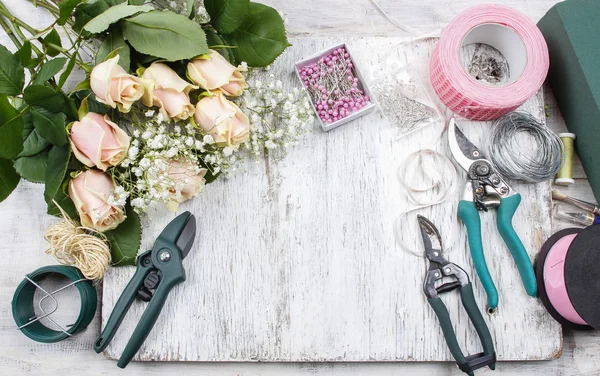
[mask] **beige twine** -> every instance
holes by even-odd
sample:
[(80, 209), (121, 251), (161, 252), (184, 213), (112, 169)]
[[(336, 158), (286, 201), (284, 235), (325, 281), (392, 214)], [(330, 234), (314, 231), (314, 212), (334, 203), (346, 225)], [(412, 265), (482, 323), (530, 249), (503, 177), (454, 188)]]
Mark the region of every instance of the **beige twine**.
[(45, 234), (45, 239), (50, 243), (50, 247), (46, 251), (46, 253), (54, 256), (59, 263), (77, 267), (87, 279), (97, 281), (102, 279), (111, 261), (111, 256), (107, 237), (99, 231), (91, 228), (80, 226), (79, 223), (70, 218), (54, 200), (53, 202), (59, 209), (63, 218), (57, 223), (49, 226)]

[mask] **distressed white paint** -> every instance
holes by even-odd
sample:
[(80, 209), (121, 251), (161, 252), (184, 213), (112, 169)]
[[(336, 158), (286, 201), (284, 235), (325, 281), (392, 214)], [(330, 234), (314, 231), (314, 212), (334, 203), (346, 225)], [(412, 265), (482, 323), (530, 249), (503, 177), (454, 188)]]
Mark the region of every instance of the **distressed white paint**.
[[(6, 304), (0, 305), (0, 368), (3, 374), (16, 375), (24, 374), (47, 375), (122, 375), (123, 371), (118, 369), (113, 361), (109, 361), (93, 352), (92, 344), (100, 331), (100, 318), (99, 314), (87, 331), (76, 337), (58, 344), (38, 344), (21, 335), (14, 327), (9, 304), (15, 287), (26, 273), (40, 266), (54, 263), (51, 257), (43, 254), (44, 244), (42, 238), (43, 230), (54, 220), (43, 212), (42, 186), (23, 182), (13, 196), (0, 205), (0, 252), (3, 256), (4, 272), (0, 274), (0, 296)], [(295, 375), (344, 376), (370, 374), (376, 376), (407, 375), (459, 375), (463, 374), (451, 363), (276, 363), (188, 363), (182, 362), (160, 363), (135, 363), (128, 365), (126, 375), (178, 375), (197, 374), (208, 375), (282, 376)], [(364, 0), (337, 1), (309, 0), (297, 3), (280, 0), (266, 1), (287, 13), (289, 20), (288, 28), (293, 34), (314, 36), (335, 35), (341, 36), (406, 35), (391, 26)], [(555, 376), (588, 374), (593, 375), (600, 373), (600, 360), (596, 355), (599, 349), (597, 332), (565, 332), (563, 353), (560, 359), (548, 362), (516, 362), (500, 363), (495, 372), (480, 370), (477, 375), (534, 375)], [(432, 30), (446, 23), (459, 11), (469, 6), (486, 2), (479, 0), (424, 0), (419, 2), (382, 0), (380, 4), (394, 17), (425, 30)], [(13, 11), (36, 26), (46, 25), (49, 21), (42, 10), (36, 10), (22, 0), (3, 0), (5, 4)], [(537, 0), (524, 2), (519, 0), (504, 0), (496, 2), (513, 6), (537, 20), (554, 4), (555, 0)], [(565, 191), (576, 197), (593, 200), (592, 194), (579, 162), (575, 167), (576, 185)], [(545, 90), (546, 102), (549, 106), (548, 125), (556, 131), (564, 131), (565, 127), (550, 90)], [(3, 44), (11, 44), (1, 32), (0, 39)], [(567, 224), (554, 222), (555, 230)], [(457, 251), (449, 250), (448, 255), (452, 259)]]
[[(430, 142), (441, 130), (443, 123), (399, 140), (394, 139), (394, 130), (377, 114), (370, 114), (330, 132), (313, 131), (283, 159), (248, 166), (248, 171), (210, 185), (201, 196), (180, 208), (197, 214), (199, 231), (195, 245), (185, 262), (188, 280), (172, 293), (160, 320), (135, 359), (198, 361), (439, 361), (451, 359), (435, 317), (422, 292), (425, 261), (401, 250), (395, 243), (394, 222), (406, 206), (397, 177), (397, 168), (408, 153), (428, 146), (449, 154), (446, 141)], [(527, 297), (513, 261), (496, 230), (494, 213), (481, 215), (488, 263), (501, 295), (500, 314), (488, 318), (500, 360), (550, 359), (556, 357), (561, 347), (561, 332), (557, 323), (546, 313), (538, 300)], [(514, 224), (532, 258), (551, 232), (549, 184), (534, 186), (514, 185), (524, 198)], [(421, 212), (433, 220), (444, 235), (459, 238), (447, 256), (474, 275), (466, 244), (465, 230), (456, 218), (456, 206), (463, 189), (458, 189), (451, 201)], [(293, 45), (274, 65), (271, 72), (285, 80), (284, 87), (298, 84), (292, 69), (294, 61), (340, 42), (336, 39), (294, 39)], [(390, 38), (345, 39), (352, 51), (372, 51), (371, 55), (356, 53), (359, 67), (373, 67), (387, 55), (389, 60), (405, 60), (401, 49), (395, 48), (401, 40)], [(104, 281), (103, 322), (107, 318), (134, 268), (113, 268)], [(447, 300), (461, 341), (470, 354), (481, 348), (473, 327), (469, 324), (455, 296)], [(107, 349), (107, 356), (118, 359), (145, 304), (136, 304), (122, 330)], [(408, 47), (406, 55), (424, 76), (432, 42)], [(144, 232), (146, 249), (173, 215), (156, 215)], [(421, 245), (414, 215), (403, 221), (399, 229), (405, 242)], [(486, 124), (459, 122), (475, 143), (482, 144), (490, 130)], [(541, 119), (543, 115), (542, 95), (530, 101), (526, 109)], [(475, 286), (480, 307), (485, 307), (483, 290), (476, 279)], [(458, 184), (462, 187), (465, 177), (461, 171)]]

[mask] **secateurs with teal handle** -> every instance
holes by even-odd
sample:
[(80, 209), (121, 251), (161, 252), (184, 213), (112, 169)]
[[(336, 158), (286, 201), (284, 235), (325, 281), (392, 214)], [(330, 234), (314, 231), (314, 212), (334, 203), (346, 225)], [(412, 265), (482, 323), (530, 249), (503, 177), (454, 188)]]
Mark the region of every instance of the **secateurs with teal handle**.
[(124, 350), (117, 364), (121, 368), (125, 368), (137, 352), (149, 334), (157, 320), (171, 290), (186, 279), (185, 272), (182, 265), (182, 260), (187, 256), (194, 242), (196, 231), (195, 217), (190, 212), (184, 212), (169, 223), (156, 240), (152, 249), (140, 255), (137, 261), (137, 270), (118, 300), (109, 318), (103, 331), (94, 344), (94, 349), (98, 354), (105, 349), (111, 341), (136, 297), (149, 303)]
[[(423, 288), (429, 303), (436, 313), (449, 349), (456, 361), (459, 368), (468, 375), (473, 376), (475, 370), (487, 366), (491, 369), (495, 370), (496, 355), (492, 338), (489, 330), (475, 300), (472, 285), (466, 272), (459, 266), (446, 260), (442, 254), (443, 249), (440, 235), (436, 227), (426, 217), (418, 216), (418, 220), (424, 245), (426, 258), (430, 261)], [(449, 292), (459, 288), (462, 303), (479, 336), (484, 352), (468, 356), (464, 355), (458, 343), (447, 308), (438, 295)], [(436, 287), (436, 283), (444, 278), (451, 278), (455, 280)]]
[(478, 148), (470, 142), (456, 125), (454, 119), (451, 119), (448, 129), (449, 146), (454, 158), (467, 173), (468, 182), (465, 187), (464, 195), (458, 206), (458, 215), (467, 227), (469, 245), (476, 271), (488, 296), (488, 309), (492, 312), (498, 307), (498, 292), (490, 275), (483, 252), (479, 211), (486, 211), (491, 208), (497, 208), (497, 227), (499, 232), (510, 251), (516, 264), (526, 291), (530, 296), (535, 297), (537, 292), (537, 286), (533, 266), (522, 242), (512, 226), (512, 219), (521, 201), (521, 196), (508, 185), (490, 162), (486, 159)]

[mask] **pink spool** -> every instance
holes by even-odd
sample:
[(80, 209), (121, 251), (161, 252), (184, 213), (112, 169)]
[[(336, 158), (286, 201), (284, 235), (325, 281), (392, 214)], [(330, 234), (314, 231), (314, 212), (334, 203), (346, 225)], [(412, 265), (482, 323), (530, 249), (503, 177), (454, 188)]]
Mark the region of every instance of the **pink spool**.
[[(521, 13), (508, 7), (499, 5), (480, 5), (468, 9), (457, 16), (443, 31), (440, 40), (434, 50), (430, 63), (430, 75), (431, 83), (437, 95), (444, 104), (456, 114), (472, 120), (484, 121), (497, 119), (503, 115), (516, 109), (537, 93), (546, 78), (549, 67), (548, 47), (542, 34), (535, 24), (527, 17)], [(500, 51), (508, 62), (510, 73), (509, 81), (503, 86), (493, 86), (478, 81), (469, 74), (462, 64), (461, 57), (461, 47), (473, 43), (482, 43), (490, 45)]]
[(544, 266), (544, 284), (546, 289), (546, 293), (552, 305), (561, 316), (573, 323), (581, 325), (588, 325), (576, 311), (572, 304), (568, 294), (565, 279), (565, 261), (570, 245), (577, 234), (571, 234), (560, 239), (553, 245), (545, 259)]

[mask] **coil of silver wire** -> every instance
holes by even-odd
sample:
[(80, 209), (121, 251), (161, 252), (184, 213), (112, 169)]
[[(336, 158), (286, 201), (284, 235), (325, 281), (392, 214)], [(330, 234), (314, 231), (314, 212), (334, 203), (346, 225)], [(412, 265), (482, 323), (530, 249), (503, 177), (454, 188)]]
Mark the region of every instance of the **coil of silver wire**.
[(553, 132), (543, 124), (537, 121), (531, 114), (523, 112), (512, 112), (496, 120), (493, 126), (490, 138), (488, 155), (492, 162), (502, 175), (509, 179), (529, 183), (537, 183), (550, 180), (557, 174), (562, 165), (563, 144), (559, 136)]

